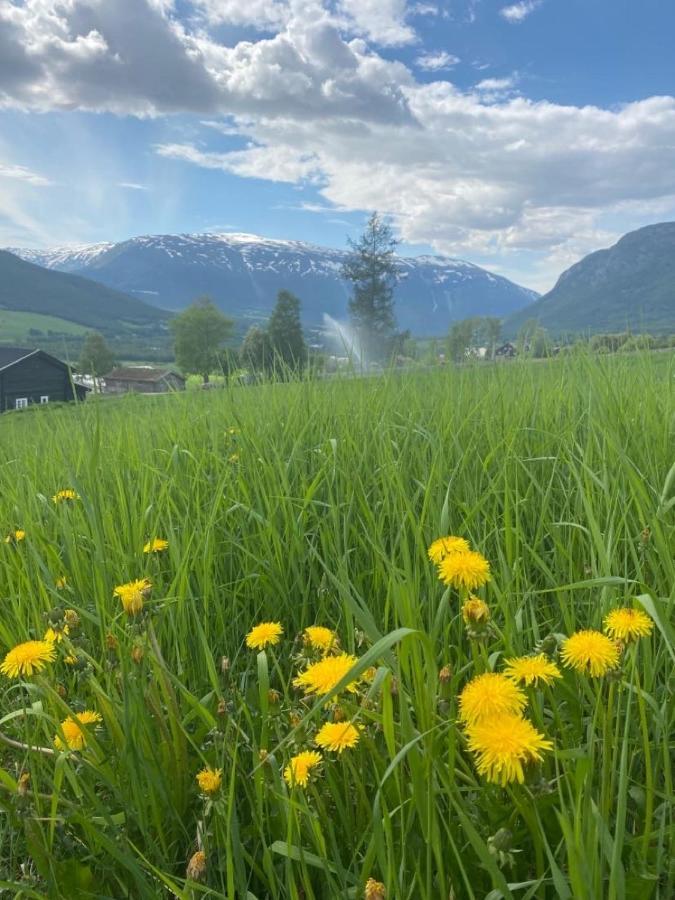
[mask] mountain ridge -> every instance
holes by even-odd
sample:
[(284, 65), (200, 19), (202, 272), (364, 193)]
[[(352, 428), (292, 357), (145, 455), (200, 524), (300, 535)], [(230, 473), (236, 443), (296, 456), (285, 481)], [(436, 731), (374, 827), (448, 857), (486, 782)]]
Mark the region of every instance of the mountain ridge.
[[(143, 235), (118, 243), (41, 251), (13, 248), (13, 252), (50, 268), (74, 272), (167, 310), (184, 309), (198, 294), (209, 294), (225, 312), (239, 319), (263, 320), (270, 314), (279, 289), (290, 290), (301, 298), (305, 326), (322, 326), (324, 313), (338, 319), (347, 317), (350, 287), (339, 275), (347, 251), (299, 241), (274, 239), (238, 232), (205, 232), (174, 235)], [(396, 257), (399, 271), (395, 294), (396, 313), (399, 327), (420, 334), (443, 334), (452, 322), (472, 315), (492, 315), (503, 317), (531, 303), (538, 294), (464, 260), (449, 257), (425, 255), (418, 257)]]

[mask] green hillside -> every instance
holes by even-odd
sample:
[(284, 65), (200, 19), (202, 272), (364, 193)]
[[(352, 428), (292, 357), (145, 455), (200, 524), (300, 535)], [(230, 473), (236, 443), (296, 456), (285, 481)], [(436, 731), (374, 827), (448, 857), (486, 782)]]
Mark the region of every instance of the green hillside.
[(130, 333), (154, 333), (161, 329), (167, 318), (166, 313), (135, 298), (79, 276), (47, 269), (31, 264), (8, 252), (0, 251), (0, 309), (52, 316), (109, 334)]
[(529, 319), (534, 319), (553, 334), (565, 332), (612, 332), (629, 330), (654, 333), (675, 331), (675, 222), (652, 225), (627, 234), (612, 247), (589, 255), (563, 273), (553, 289), (529, 306), (508, 318), (505, 327), (506, 332), (513, 334)]

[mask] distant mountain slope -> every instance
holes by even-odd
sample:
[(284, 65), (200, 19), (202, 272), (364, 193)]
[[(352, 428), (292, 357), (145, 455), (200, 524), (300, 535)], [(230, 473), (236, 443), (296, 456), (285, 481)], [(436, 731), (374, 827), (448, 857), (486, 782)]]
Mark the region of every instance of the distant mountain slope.
[[(210, 294), (224, 311), (239, 319), (259, 319), (269, 315), (280, 288), (290, 290), (301, 298), (303, 319), (306, 325), (322, 325), (324, 312), (336, 318), (346, 318), (350, 287), (339, 276), (345, 252), (296, 241), (282, 241), (235, 233), (142, 236), (112, 246), (104, 245), (71, 251), (14, 251), (51, 267), (72, 270), (165, 309), (182, 309), (200, 294)], [(531, 303), (539, 295), (470, 263), (451, 258), (425, 256), (414, 258), (399, 258), (399, 281), (395, 296), (398, 326), (425, 335), (444, 333), (451, 322), (473, 315), (505, 316)]]
[(567, 331), (580, 332), (618, 332), (628, 330), (647, 332), (675, 331), (675, 222), (651, 225), (626, 234), (612, 247), (592, 253), (563, 273), (552, 290), (530, 306), (509, 317), (504, 329), (513, 334), (530, 318), (537, 319), (539, 324), (555, 334)]
[(81, 276), (47, 269), (28, 262), (6, 251), (0, 251), (0, 308), (53, 316), (106, 332), (151, 327), (155, 329), (166, 319), (166, 314), (134, 297), (129, 296)]

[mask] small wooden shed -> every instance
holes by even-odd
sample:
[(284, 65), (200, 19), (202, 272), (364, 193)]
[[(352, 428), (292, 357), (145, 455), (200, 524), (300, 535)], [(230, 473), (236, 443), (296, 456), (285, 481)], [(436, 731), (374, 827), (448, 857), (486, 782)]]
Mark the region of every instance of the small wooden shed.
[(117, 394), (130, 392), (147, 393), (153, 394), (185, 390), (186, 379), (173, 369), (148, 366), (127, 366), (116, 368), (104, 376), (104, 392)]

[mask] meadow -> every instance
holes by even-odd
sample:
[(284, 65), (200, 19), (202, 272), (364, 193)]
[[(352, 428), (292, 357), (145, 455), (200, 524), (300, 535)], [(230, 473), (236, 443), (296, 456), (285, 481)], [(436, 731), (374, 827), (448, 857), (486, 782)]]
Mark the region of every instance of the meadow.
[[(0, 896), (27, 898), (226, 898), (230, 900), (481, 900), (670, 898), (674, 896), (672, 756), (673, 601), (675, 597), (675, 362), (671, 354), (642, 354), (479, 365), (374, 378), (253, 386), (152, 398), (135, 397), (5, 415), (0, 422), (0, 594), (4, 608), (0, 633)], [(439, 544), (429, 559), (429, 546), (447, 535), (469, 541), (474, 557)], [(577, 648), (568, 638), (591, 630)]]

